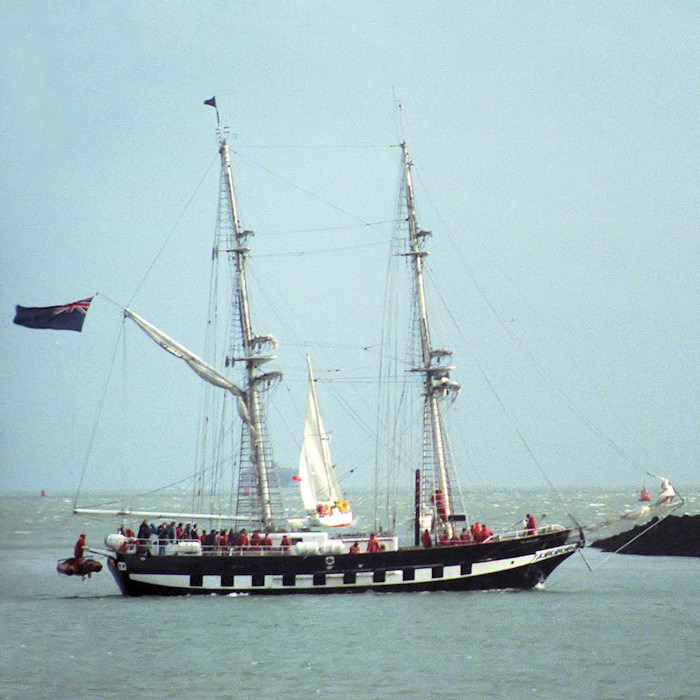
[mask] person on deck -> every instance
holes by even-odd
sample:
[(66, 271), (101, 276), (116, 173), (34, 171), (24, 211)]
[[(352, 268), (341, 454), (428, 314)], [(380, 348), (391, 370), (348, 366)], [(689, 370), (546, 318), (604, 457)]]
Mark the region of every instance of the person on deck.
[(265, 533), (265, 534), (261, 541), (261, 548), (264, 550), (270, 550), (272, 547), (272, 541), (270, 537), (269, 533)]
[(139, 527), (137, 535), (140, 545), (143, 547), (147, 546), (149, 542), (151, 534), (151, 529), (147, 519), (144, 519)]
[(257, 550), (259, 549), (262, 541), (260, 534), (256, 530), (250, 538), (250, 545), (252, 549)]
[(425, 529), (421, 536), (421, 544), (423, 548), (432, 548), (432, 539), (428, 529)]
[(471, 531), (472, 537), (474, 542), (482, 542), (482, 534), (483, 528), (480, 522), (476, 522), (471, 526)]
[(244, 527), (238, 534), (235, 541), (235, 547), (240, 548), (247, 548), (249, 545), (249, 540), (246, 529)]
[(491, 540), (493, 536), (493, 532), (485, 525), (483, 525), (482, 528), (481, 535), (481, 539), (480, 541), (485, 543)]
[(375, 534), (373, 532), (370, 536), (367, 546), (367, 553), (375, 553), (381, 551), (381, 546)]
[(360, 543), (356, 542), (350, 546), (349, 551), (350, 554), (359, 554), (361, 550), (360, 549), (359, 544)]
[(537, 526), (535, 516), (527, 513), (526, 518), (526, 535), (535, 535), (537, 532)]
[(167, 542), (167, 523), (161, 523), (158, 527), (158, 532), (157, 532), (159, 548), (158, 551), (159, 555), (164, 555)]
[(460, 535), (460, 540), (464, 543), (472, 542), (473, 540), (471, 533), (467, 528), (463, 528)]
[(216, 545), (218, 532), (213, 528), (205, 538), (203, 544), (207, 552), (214, 552)]
[(292, 544), (287, 535), (285, 534), (284, 534), (281, 540), (280, 545), (283, 550), (287, 550), (291, 548)]

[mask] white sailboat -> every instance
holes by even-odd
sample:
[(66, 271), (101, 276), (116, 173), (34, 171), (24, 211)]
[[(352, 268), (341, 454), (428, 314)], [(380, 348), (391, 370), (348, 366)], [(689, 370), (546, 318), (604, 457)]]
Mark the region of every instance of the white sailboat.
[(315, 523), (328, 527), (339, 527), (351, 525), (353, 518), (349, 503), (343, 495), (332, 459), (330, 448), (330, 437), (326, 432), (319, 408), (310, 358), (307, 357), (309, 378), (305, 421), (303, 439), (299, 462), (298, 480), (303, 503), (308, 515)]

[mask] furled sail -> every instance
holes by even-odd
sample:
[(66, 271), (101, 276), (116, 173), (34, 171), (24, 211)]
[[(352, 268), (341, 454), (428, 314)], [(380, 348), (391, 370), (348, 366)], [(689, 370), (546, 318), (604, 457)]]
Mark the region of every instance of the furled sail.
[(337, 479), (330, 452), (329, 440), (319, 411), (310, 359), (307, 358), (309, 370), (309, 383), (303, 440), (299, 464), (299, 483), (303, 504), (308, 514), (314, 515), (320, 524), (330, 526), (340, 526), (349, 525), (352, 521), (352, 515), (348, 502), (344, 498)]
[(171, 338), (134, 312), (125, 308), (124, 316), (134, 321), (148, 336), (169, 353), (185, 361), (192, 370), (203, 379), (211, 384), (231, 391), (238, 399), (238, 409), (242, 419), (249, 425), (250, 421), (244, 399), (245, 393), (220, 372), (179, 343)]

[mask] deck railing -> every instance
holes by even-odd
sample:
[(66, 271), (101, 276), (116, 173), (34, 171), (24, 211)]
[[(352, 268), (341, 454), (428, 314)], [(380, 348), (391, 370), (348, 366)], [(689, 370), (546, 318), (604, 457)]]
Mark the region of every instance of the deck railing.
[[(290, 545), (275, 544), (271, 545), (253, 545), (239, 546), (226, 544), (202, 545), (197, 539), (165, 540), (149, 539), (141, 540), (131, 537), (124, 538), (119, 549), (127, 553), (147, 553), (152, 556), (167, 555), (201, 556), (259, 556), (287, 554), (338, 554), (347, 553), (353, 541), (360, 540), (360, 554), (366, 551), (367, 537), (362, 537), (328, 541), (320, 545), (295, 537)], [(533, 533), (526, 529), (508, 531), (495, 533), (484, 542), (496, 542), (532, 536)], [(537, 529), (536, 534), (546, 534), (566, 530), (562, 525), (547, 525)], [(469, 544), (481, 544), (473, 540), (459, 540), (435, 543), (434, 546), (453, 546)], [(394, 537), (383, 537), (383, 549), (394, 550), (398, 548), (398, 540)], [(325, 544), (335, 544), (333, 551), (326, 551)], [(302, 552), (297, 544), (304, 547)], [(117, 545), (111, 545), (115, 550)]]

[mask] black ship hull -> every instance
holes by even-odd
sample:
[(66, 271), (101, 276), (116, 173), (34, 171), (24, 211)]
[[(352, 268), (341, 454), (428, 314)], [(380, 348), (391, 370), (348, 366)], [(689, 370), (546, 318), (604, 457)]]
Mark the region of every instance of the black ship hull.
[(321, 554), (305, 555), (278, 551), (220, 552), (211, 554), (150, 556), (144, 553), (113, 553), (108, 558), (109, 567), (122, 593), (128, 596), (214, 594), (247, 594), (266, 595), (374, 592), (458, 591), (501, 589), (530, 589), (543, 582), (556, 567), (584, 544), (577, 531), (559, 530), (554, 532), (485, 543), (443, 546), (425, 549), (416, 547), (373, 553), (325, 555)]

